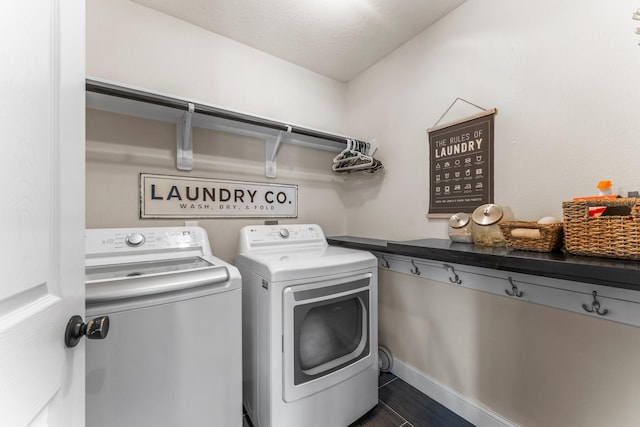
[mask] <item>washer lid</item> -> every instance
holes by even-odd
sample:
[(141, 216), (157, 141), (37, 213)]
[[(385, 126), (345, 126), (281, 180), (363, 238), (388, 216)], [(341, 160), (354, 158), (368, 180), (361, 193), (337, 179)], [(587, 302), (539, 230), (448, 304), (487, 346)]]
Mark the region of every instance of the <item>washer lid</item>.
[(136, 262), (110, 265), (85, 267), (85, 278), (86, 282), (135, 277), (145, 275), (149, 275), (213, 267), (214, 264), (200, 257), (188, 257), (190, 258), (174, 259), (156, 261)]
[(486, 204), (482, 205), (475, 210), (472, 215), (473, 220), (476, 224), (483, 225), (490, 225), (495, 223), (501, 220), (503, 216), (503, 209), (499, 205), (493, 204)]
[[(212, 255), (197, 259), (191, 258), (177, 259), (167, 263), (166, 260), (148, 263), (136, 263), (89, 268), (95, 273), (94, 280), (87, 280), (85, 288), (85, 298), (87, 306), (97, 309), (104, 304), (112, 304), (118, 301), (127, 301), (139, 307), (159, 304), (161, 300), (165, 303), (237, 290), (241, 289), (241, 278), (237, 268)], [(143, 274), (120, 274), (115, 271), (139, 273), (139, 268), (131, 269), (132, 265), (136, 267), (146, 264), (149, 269)]]

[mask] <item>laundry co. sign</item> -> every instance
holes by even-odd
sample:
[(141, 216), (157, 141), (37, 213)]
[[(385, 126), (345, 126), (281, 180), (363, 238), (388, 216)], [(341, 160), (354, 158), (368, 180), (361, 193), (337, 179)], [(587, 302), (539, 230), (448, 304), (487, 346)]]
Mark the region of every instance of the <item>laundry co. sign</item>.
[(140, 177), (140, 218), (203, 218), (240, 217), (255, 218), (264, 217), (297, 218), (297, 185), (271, 184), (178, 176), (147, 174), (142, 173)]

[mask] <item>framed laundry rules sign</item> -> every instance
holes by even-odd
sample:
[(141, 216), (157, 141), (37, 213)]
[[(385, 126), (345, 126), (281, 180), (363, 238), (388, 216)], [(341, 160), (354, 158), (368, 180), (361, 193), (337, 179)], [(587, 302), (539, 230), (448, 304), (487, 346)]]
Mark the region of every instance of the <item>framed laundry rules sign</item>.
[(428, 129), (430, 164), (430, 188), (428, 217), (447, 217), (458, 212), (472, 213), (478, 206), (489, 203), (493, 203), (494, 193), (494, 150), (493, 145), (495, 108), (459, 121)]
[(162, 175), (140, 173), (140, 218), (297, 218), (298, 213), (297, 206), (297, 185), (273, 184), (180, 176)]

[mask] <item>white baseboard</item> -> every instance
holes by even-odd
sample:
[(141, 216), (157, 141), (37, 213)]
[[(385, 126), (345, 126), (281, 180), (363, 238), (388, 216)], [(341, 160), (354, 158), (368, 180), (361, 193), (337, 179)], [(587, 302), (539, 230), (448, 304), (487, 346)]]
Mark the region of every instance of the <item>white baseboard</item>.
[(518, 425), (488, 409), (470, 400), (456, 391), (447, 387), (428, 377), (421, 373), (411, 366), (399, 360), (394, 359), (392, 373), (450, 410), (478, 427), (518, 427)]

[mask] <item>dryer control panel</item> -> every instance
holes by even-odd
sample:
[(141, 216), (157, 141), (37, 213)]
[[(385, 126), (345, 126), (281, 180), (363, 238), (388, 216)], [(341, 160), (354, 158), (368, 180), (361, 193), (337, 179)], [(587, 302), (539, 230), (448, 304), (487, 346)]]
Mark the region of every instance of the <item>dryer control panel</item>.
[(294, 245), (298, 244), (302, 245), (323, 247), (328, 246), (325, 236), (320, 226), (313, 224), (291, 224), (287, 225), (268, 225), (246, 226), (241, 229), (239, 247), (240, 252), (244, 252), (260, 248), (279, 247), (285, 245)]

